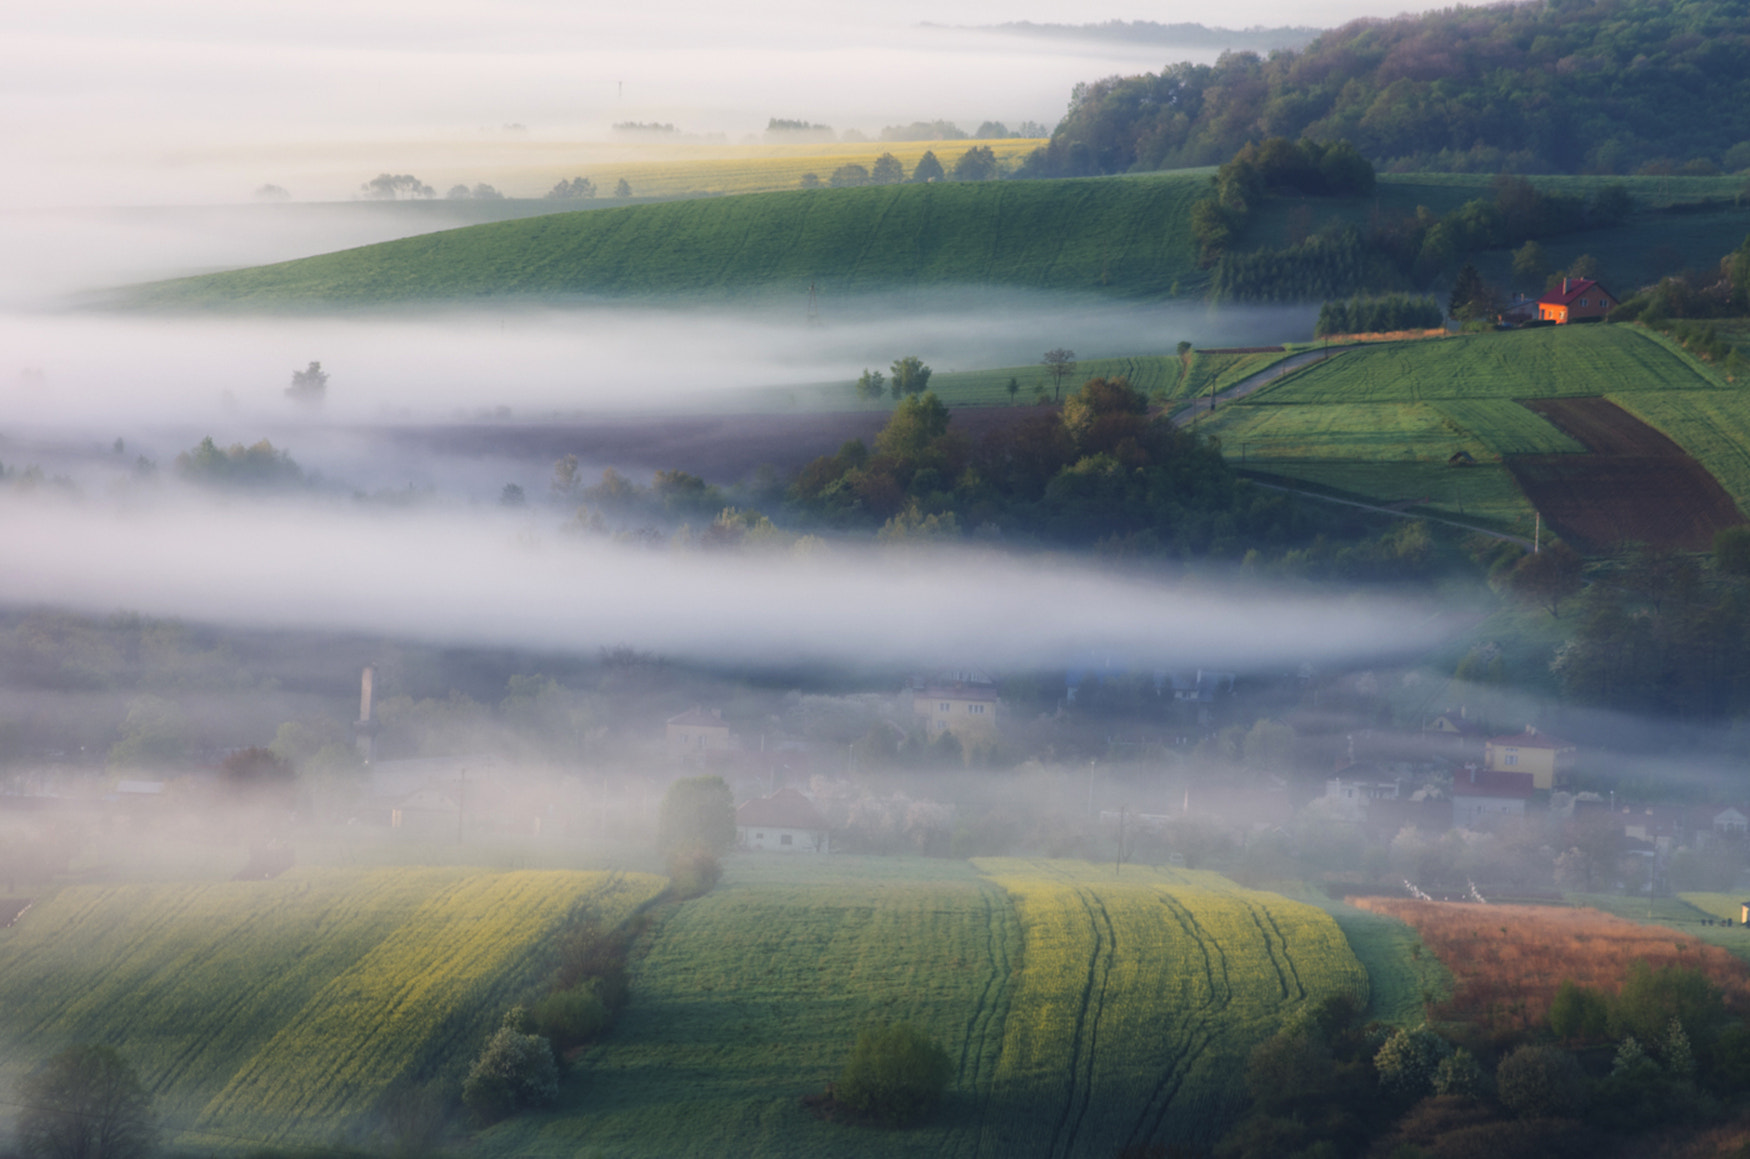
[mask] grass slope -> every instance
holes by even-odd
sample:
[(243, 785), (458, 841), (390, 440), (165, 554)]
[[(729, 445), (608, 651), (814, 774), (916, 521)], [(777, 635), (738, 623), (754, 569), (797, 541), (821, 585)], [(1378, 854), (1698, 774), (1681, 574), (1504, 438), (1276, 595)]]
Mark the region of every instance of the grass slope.
[(1156, 178), (893, 186), (762, 194), (560, 214), (447, 231), (273, 265), (154, 284), (131, 292), (130, 302), (161, 307), (271, 307), (469, 301), (490, 297), (638, 297), (662, 295), (726, 295), (765, 286), (802, 294), (812, 282), (824, 291), (973, 284), (1159, 295), (1200, 283), (1187, 231), (1189, 207), (1206, 187), (1206, 177), (1177, 175)]
[[(1093, 377), (1123, 377), (1157, 402), (1169, 404), (1223, 389), (1289, 355), (1279, 352), (1242, 354), (1196, 351), (1184, 363), (1175, 355), (1154, 355), (1078, 360), (1076, 372), (1062, 382), (1061, 394), (1066, 395)], [(1036, 402), (1042, 390), (1048, 400), (1054, 391), (1051, 376), (1042, 364), (975, 370), (933, 373), (929, 386), (947, 405), (988, 406), (1029, 405)], [(1006, 388), (1011, 377), (1017, 380), (1021, 387), (1012, 400)], [(841, 401), (854, 395), (854, 384), (845, 385)]]
[(224, 1150), (267, 1141), (327, 1142), (365, 1124), (379, 1097), (399, 1078), (460, 1077), (502, 1009), (543, 959), (536, 951), (555, 926), (586, 904), (611, 921), (660, 890), (664, 879), (649, 876), (526, 871), (509, 873), (448, 869), (297, 870), (273, 882), (68, 888), (38, 906), (17, 927), (0, 935), (0, 1088), (58, 1049), (76, 1042), (112, 1042), (141, 1071), (172, 1146)]

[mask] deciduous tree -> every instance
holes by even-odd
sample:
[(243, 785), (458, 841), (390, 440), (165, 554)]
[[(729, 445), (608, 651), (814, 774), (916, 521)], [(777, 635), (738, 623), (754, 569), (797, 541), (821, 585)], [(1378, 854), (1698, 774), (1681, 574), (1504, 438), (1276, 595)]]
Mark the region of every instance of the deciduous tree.
[(1077, 366), (1074, 351), (1063, 348), (1055, 348), (1043, 354), (1042, 363), (1053, 377), (1054, 401), (1058, 398), (1063, 380), (1075, 372)]
[(83, 1045), (65, 1050), (18, 1084), (18, 1136), (22, 1155), (61, 1159), (137, 1159), (151, 1153), (157, 1134), (149, 1097), (131, 1066), (111, 1046)]

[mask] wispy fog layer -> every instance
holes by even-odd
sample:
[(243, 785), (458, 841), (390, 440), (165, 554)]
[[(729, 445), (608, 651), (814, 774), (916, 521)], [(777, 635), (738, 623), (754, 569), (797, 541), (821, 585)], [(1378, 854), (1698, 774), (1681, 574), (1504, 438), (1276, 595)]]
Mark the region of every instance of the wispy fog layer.
[[(668, 1), (615, 7), (544, 0), (476, 6), (391, 0), (286, 4), (173, 0), (148, 6), (101, 0), (0, 7), (0, 144), (10, 168), (3, 203), (22, 205), (235, 201), (266, 181), (310, 199), (342, 198), (377, 171), (401, 171), (434, 142), (479, 143), (514, 125), (531, 142), (599, 139), (616, 121), (661, 121), (695, 133), (748, 134), (776, 115), (868, 131), (921, 118), (1056, 122), (1075, 83), (1211, 54), (1122, 45), (1037, 41), (918, 28), (919, 21), (965, 26), (1017, 20), (1072, 22), (1121, 18), (1223, 24), (1330, 24), (1399, 7), (1379, 0), (1244, 0), (1216, 11), (1185, 3), (1163, 7), (1124, 0), (1094, 9), (1064, 0), (957, 0), (870, 5), (789, 0), (750, 7)], [(430, 180), (491, 180), (463, 147), (450, 171), (423, 174)]]
[(582, 411), (650, 411), (678, 405), (746, 409), (748, 387), (796, 387), (794, 398), (774, 393), (766, 406), (808, 406), (808, 384), (844, 383), (845, 396), (860, 371), (915, 353), (938, 372), (1035, 363), (1049, 346), (1066, 346), (1084, 358), (1170, 353), (1181, 338), (1203, 345), (1309, 337), (1313, 311), (1305, 306), (1214, 311), (1197, 304), (1140, 305), (1016, 292), (962, 290), (902, 299), (824, 297), (819, 327), (808, 326), (805, 297), (747, 309), (651, 309), (609, 306), (567, 312), (506, 309), (495, 313), (257, 318), (118, 316), (95, 314), (0, 314), (0, 407), (11, 425), (95, 426), (108, 439), (145, 426), (223, 423), (257, 439), (262, 422), (295, 424), (299, 414), (283, 395), (292, 371), (318, 360), (331, 375), (321, 420), (438, 419), (502, 407), (524, 417)]
[(624, 644), (678, 658), (776, 664), (1041, 666), (1110, 651), (1138, 664), (1197, 663), (1245, 667), (1345, 660), (1426, 649), (1440, 630), (1424, 606), (1377, 598), (1292, 598), (1165, 586), (1076, 566), (977, 553), (866, 553), (844, 545), (807, 554), (644, 550), (560, 534), (538, 517), (414, 511), (381, 517), (349, 510), (267, 505), (161, 504), (126, 510), (40, 499), (0, 501), (0, 525), (9, 543), (27, 544), (0, 574), (0, 605), (42, 602), (100, 613), (124, 608), (225, 624), (346, 629), (440, 641), (585, 651)]

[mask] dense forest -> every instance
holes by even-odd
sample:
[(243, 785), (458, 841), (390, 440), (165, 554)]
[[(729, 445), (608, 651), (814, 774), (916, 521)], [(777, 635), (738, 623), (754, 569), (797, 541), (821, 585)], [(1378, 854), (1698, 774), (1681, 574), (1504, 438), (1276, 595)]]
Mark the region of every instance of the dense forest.
[(1047, 146), (1033, 153), (1022, 176), (1070, 176), (1220, 164), (1248, 142), (1268, 136), (1349, 142), (1388, 171), (1651, 172), (1712, 173), (1750, 168), (1750, 7), (1724, 0), (1677, 3), (1672, 0), (1553, 0), (1544, 3), (1452, 8), (1387, 20), (1359, 20), (1325, 34), (1301, 51), (1226, 54), (1213, 66), (1179, 63), (1156, 74), (1109, 78), (1076, 86), (1068, 112)]

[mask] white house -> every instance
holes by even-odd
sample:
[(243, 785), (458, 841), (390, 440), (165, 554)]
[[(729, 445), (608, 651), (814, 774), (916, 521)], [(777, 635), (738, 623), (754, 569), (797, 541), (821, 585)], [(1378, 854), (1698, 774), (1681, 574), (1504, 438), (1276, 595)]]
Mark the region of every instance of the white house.
[(794, 788), (787, 787), (770, 796), (751, 800), (738, 808), (736, 815), (738, 845), (743, 849), (806, 853), (825, 853), (830, 851), (828, 823), (812, 803)]

